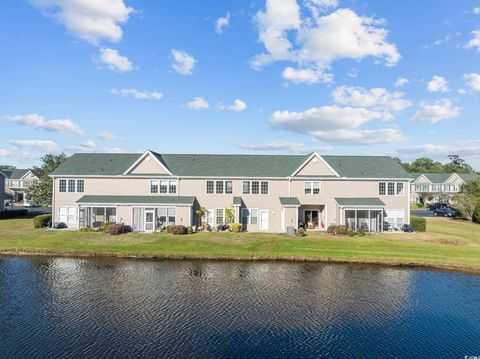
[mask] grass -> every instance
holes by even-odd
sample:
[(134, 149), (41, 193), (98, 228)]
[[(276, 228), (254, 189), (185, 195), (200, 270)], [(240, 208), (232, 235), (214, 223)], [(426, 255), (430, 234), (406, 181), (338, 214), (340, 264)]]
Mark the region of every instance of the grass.
[(469, 222), (440, 218), (427, 218), (427, 232), (410, 234), (406, 233), (396, 233), (374, 234), (363, 237), (339, 237), (312, 232), (306, 237), (290, 237), (278, 234), (240, 233), (197, 233), (192, 235), (178, 236), (162, 233), (147, 234), (139, 233), (132, 233), (119, 236), (111, 236), (100, 233), (84, 233), (77, 231), (66, 231), (39, 229), (33, 229), (32, 219), (14, 219), (0, 220), (0, 253), (18, 254), (29, 253), (64, 255), (98, 255), (176, 258), (262, 259), (318, 260), (327, 261), (373, 263), (400, 265), (413, 265), (480, 272), (480, 226)]

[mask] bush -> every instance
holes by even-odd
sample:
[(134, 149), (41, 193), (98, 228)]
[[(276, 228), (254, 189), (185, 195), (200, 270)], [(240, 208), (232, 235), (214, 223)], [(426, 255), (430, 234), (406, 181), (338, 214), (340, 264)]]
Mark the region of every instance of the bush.
[(104, 232), (109, 234), (112, 235), (119, 235), (123, 233), (124, 233), (124, 227), (123, 223), (112, 223), (106, 226)]
[(415, 216), (411, 216), (410, 223), (411, 227), (416, 231), (419, 232), (426, 232), (427, 223), (425, 218)]
[[(182, 225), (177, 225), (173, 226), (169, 226), (170, 228), (170, 233), (174, 235), (184, 235), (188, 233), (188, 230), (186, 226)], [(168, 232), (168, 228), (167, 226), (167, 230)]]
[(335, 225), (330, 225), (327, 229), (327, 233), (332, 234), (336, 234), (336, 230), (337, 226)]
[(347, 235), (349, 230), (347, 226), (343, 225), (338, 225), (336, 228), (335, 234), (340, 235)]
[(241, 232), (242, 232), (243, 226), (241, 223), (232, 223), (230, 226), (231, 231), (236, 233)]
[(475, 223), (480, 224), (480, 197), (477, 201), (474, 211), (472, 215), (472, 221)]
[(89, 226), (85, 227), (84, 227), (80, 229), (80, 232), (95, 232), (97, 231), (93, 228)]
[(307, 236), (307, 232), (305, 228), (300, 227), (296, 230), (295, 234), (298, 236)]
[(106, 222), (104, 223), (98, 227), (98, 230), (101, 232), (105, 232), (106, 228), (112, 224), (114, 224), (114, 222)]
[(187, 229), (187, 234), (193, 234), (194, 232), (193, 228), (192, 226), (188, 226)]
[(423, 209), (425, 208), (424, 204), (423, 204), (419, 202), (415, 203), (413, 203), (412, 206), (414, 209)]
[(33, 218), (34, 229), (35, 228), (43, 228), (48, 227), (51, 223), (52, 219), (52, 215), (50, 214), (45, 214), (43, 215), (38, 215)]
[(0, 211), (0, 219), (8, 218), (21, 217), (27, 216), (28, 212), (28, 210), (26, 209), (15, 209), (17, 210), (12, 210)]

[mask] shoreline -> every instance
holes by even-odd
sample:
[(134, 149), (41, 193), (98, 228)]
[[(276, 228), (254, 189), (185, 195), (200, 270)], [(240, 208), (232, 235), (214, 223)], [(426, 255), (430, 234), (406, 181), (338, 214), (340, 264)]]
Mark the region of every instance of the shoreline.
[(219, 255), (215, 256), (203, 255), (171, 254), (144, 254), (109, 252), (94, 252), (43, 250), (29, 250), (5, 249), (0, 251), (0, 255), (9, 256), (45, 256), (65, 258), (108, 258), (131, 259), (170, 260), (199, 260), (222, 261), (253, 261), (298, 262), (313, 263), (336, 264), (348, 264), (371, 265), (438, 270), (476, 275), (480, 275), (480, 268), (457, 265), (420, 262), (408, 262), (396, 260), (370, 260), (340, 259), (320, 257), (316, 258), (295, 256), (258, 256), (254, 255), (250, 256), (231, 256)]

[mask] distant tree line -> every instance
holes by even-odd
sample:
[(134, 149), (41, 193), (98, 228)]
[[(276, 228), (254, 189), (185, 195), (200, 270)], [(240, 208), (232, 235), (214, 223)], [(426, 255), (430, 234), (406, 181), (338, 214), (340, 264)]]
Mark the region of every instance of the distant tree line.
[(400, 158), (396, 157), (395, 158), (396, 161), (401, 164), (406, 171), (412, 173), (477, 173), (468, 163), (457, 154), (452, 154), (447, 156), (449, 160), (449, 163), (442, 164), (442, 163), (426, 157), (419, 158), (410, 163), (402, 162)]

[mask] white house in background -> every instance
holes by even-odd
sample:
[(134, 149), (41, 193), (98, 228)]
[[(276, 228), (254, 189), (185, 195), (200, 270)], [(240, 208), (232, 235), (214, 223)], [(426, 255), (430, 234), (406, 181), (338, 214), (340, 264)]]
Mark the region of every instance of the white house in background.
[(3, 211), (6, 197), (5, 190), (5, 184), (6, 176), (1, 170), (0, 172), (0, 211)]
[(469, 180), (479, 179), (480, 175), (474, 174), (440, 173), (439, 173), (410, 173), (412, 178), (411, 189), (411, 202), (419, 202), (422, 195), (427, 197), (426, 202), (435, 202), (458, 193), (462, 184)]
[(28, 190), (32, 187), (32, 185), (38, 182), (39, 178), (33, 174), (33, 172), (29, 169), (14, 169), (12, 170), (2, 170), (7, 177), (5, 185), (6, 187), (6, 193), (11, 196), (14, 202), (23, 202), (27, 201), (27, 194)]

